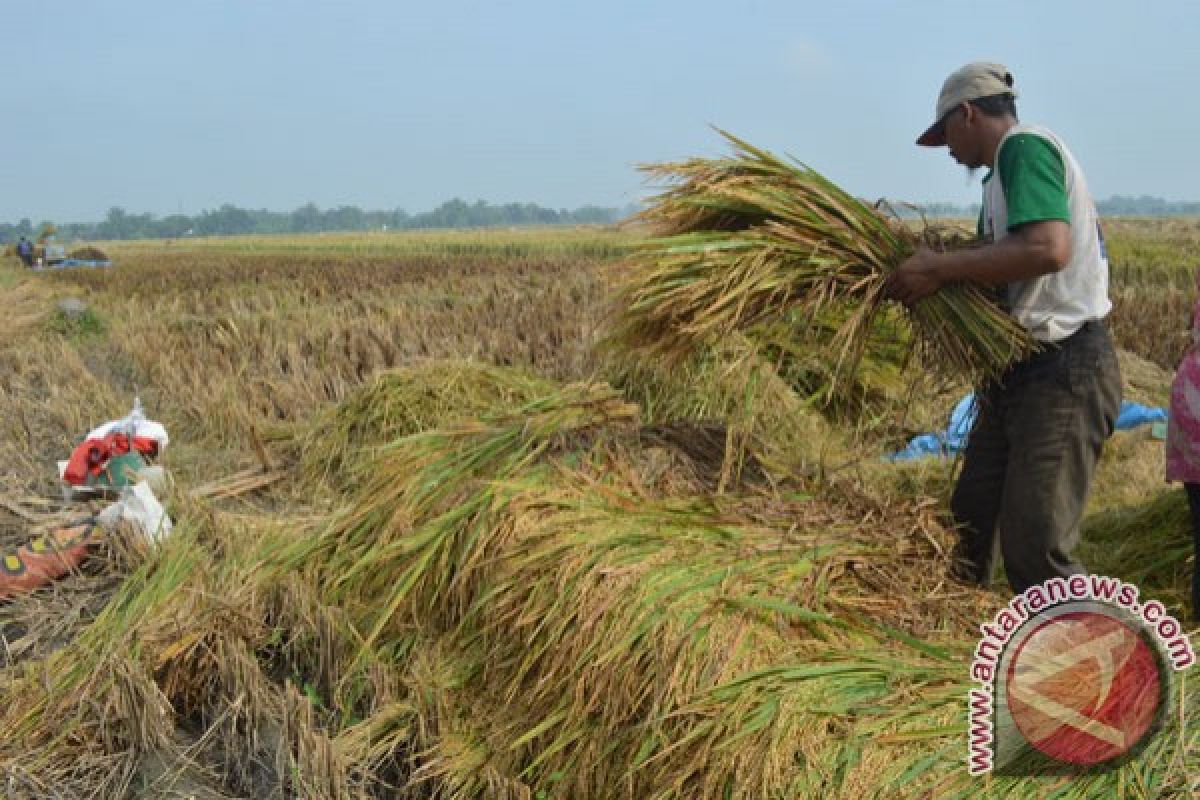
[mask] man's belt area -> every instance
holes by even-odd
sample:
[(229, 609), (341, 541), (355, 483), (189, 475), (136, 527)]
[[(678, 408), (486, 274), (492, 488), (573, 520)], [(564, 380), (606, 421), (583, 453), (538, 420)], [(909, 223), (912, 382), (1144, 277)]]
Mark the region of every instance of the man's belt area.
[(1049, 368), (1059, 363), (1064, 351), (1080, 343), (1098, 336), (1106, 336), (1107, 326), (1103, 319), (1086, 320), (1074, 333), (1055, 342), (1039, 342), (1039, 350), (1028, 357), (1009, 366), (996, 381), (1002, 385), (1008, 385), (1038, 371)]
[(1084, 322), (1078, 330), (1058, 341), (1052, 343), (1040, 342), (1040, 352), (1044, 352), (1060, 350), (1071, 345), (1075, 341), (1087, 338), (1105, 332), (1107, 328), (1104, 319), (1092, 319)]

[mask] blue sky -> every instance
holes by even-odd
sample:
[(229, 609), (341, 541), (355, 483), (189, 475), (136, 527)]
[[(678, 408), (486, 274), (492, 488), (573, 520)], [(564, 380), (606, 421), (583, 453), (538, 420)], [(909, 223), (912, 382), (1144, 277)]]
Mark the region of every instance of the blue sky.
[(931, 119), (937, 90), (948, 71), (971, 59), (1001, 60), (1016, 74), (1022, 119), (1045, 123), (1063, 135), (1083, 165), (1094, 195), (1145, 194), (1198, 201), (1200, 6), (1183, 0), (1063, 2), (1044, 0), (898, 2), (770, 0), (573, 3), (525, 0), (283, 2), (279, 0), (124, 0), (23, 3), (0, 0), (0, 33), (5, 41), (0, 220), (97, 220), (114, 204), (133, 212), (192, 213), (224, 203), (284, 210), (306, 203), (424, 211), (452, 197), (567, 207), (634, 203), (647, 192), (636, 163), (723, 152), (712, 123), (767, 148), (799, 157), (860, 196), (974, 202), (979, 190), (943, 151), (918, 149), (912, 140)]

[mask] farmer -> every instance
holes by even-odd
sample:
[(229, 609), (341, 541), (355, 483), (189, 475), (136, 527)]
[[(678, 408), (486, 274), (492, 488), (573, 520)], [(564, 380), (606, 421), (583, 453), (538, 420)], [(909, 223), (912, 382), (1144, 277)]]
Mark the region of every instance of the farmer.
[(961, 532), (955, 574), (971, 582), (988, 585), (993, 575), (997, 537), (1009, 583), (1017, 593), (1050, 579), (1086, 571), (1072, 556), (1092, 476), (1105, 439), (1112, 434), (1121, 399), (1121, 380), (1114, 348), (1103, 320), (1109, 311), (1107, 255), (1095, 208), (1079, 165), (1058, 135), (1044, 128), (1018, 123), (1013, 76), (1003, 65), (973, 62), (949, 75), (937, 100), (935, 121), (916, 141), (920, 146), (947, 146), (952, 157), (971, 171), (987, 166), (977, 232), (984, 243), (980, 248), (940, 253), (921, 248), (888, 278), (887, 295), (910, 307), (953, 280), (998, 288), (1008, 310), (1041, 346), (1039, 352), (1018, 362), (980, 388), (978, 415), (967, 443), (962, 470), (951, 499), (951, 511)]
[(33, 263), (33, 247), (30, 241), (23, 236), (21, 236), (17, 245), (17, 254), (26, 267), (32, 267)]

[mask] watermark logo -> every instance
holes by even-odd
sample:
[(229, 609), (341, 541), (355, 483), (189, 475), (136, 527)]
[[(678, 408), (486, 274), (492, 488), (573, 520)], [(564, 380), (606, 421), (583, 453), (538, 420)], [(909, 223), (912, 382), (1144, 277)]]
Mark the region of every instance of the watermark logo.
[(1016, 771), (1045, 768), (1047, 763), (1063, 769), (1093, 769), (1118, 764), (1145, 745), (1162, 725), (1172, 688), (1171, 673), (1190, 667), (1196, 660), (1191, 644), (1179, 623), (1156, 601), (1140, 604), (1138, 588), (1113, 578), (1080, 575), (1048, 581), (1017, 596), (986, 625), (972, 662), (971, 675), (980, 685), (970, 691), (968, 769), (974, 775), (1004, 768)]
[(1165, 683), (1157, 656), (1145, 638), (1124, 622), (1102, 611), (1069, 610), (1046, 620), (1037, 620), (1032, 630), (1017, 643), (1005, 674), (1005, 697), (1010, 715), (1025, 740), (1047, 756), (1066, 763), (1090, 766), (1112, 761), (1129, 752), (1144, 740), (1161, 708)]

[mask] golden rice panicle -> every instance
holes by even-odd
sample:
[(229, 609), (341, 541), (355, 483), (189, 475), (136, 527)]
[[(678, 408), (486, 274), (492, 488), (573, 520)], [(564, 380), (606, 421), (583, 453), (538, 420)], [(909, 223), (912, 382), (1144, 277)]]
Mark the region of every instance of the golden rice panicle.
[[(812, 333), (832, 316), (841, 319), (834, 338), (840, 375), (853, 375), (884, 307), (884, 279), (925, 240), (942, 247), (955, 245), (934, 229), (919, 233), (877, 209), (867, 206), (810, 167), (784, 161), (723, 131), (735, 150), (732, 158), (696, 160), (647, 166), (646, 172), (672, 184), (639, 217), (655, 234), (628, 259), (612, 341), (627, 348), (650, 351), (673, 361), (736, 332), (753, 337), (766, 326), (777, 336), (781, 322), (796, 345), (812, 344)], [(907, 312), (917, 351), (934, 366), (954, 374), (976, 377), (997, 373), (1034, 344), (1026, 333), (977, 287), (961, 283), (948, 285)]]

